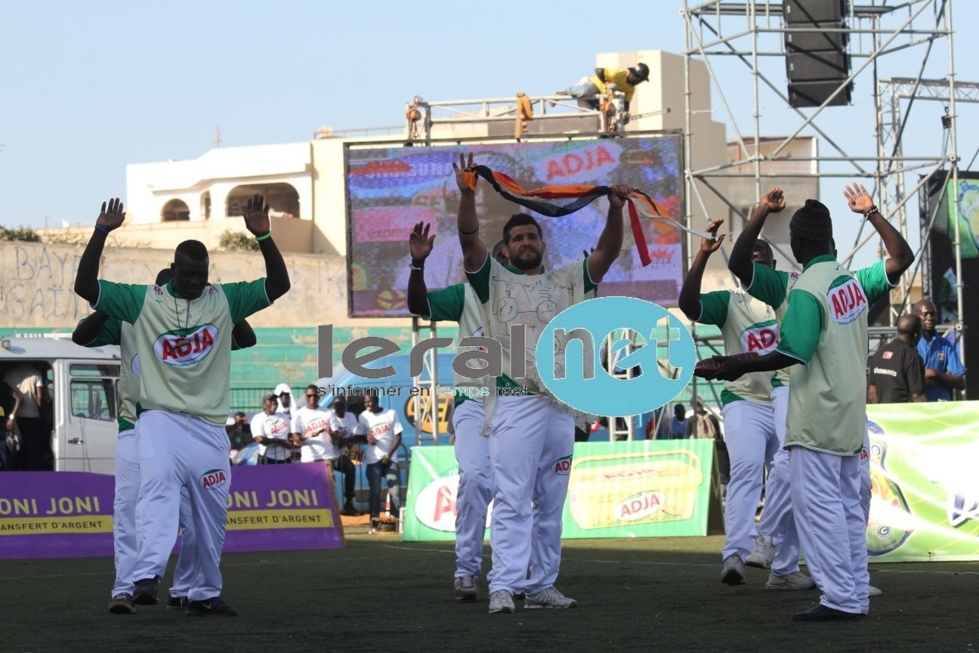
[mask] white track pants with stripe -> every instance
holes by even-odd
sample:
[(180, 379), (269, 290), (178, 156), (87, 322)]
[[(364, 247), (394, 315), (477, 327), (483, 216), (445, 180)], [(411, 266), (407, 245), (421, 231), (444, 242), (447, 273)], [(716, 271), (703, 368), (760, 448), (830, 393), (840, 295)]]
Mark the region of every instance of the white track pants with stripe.
[(869, 608), (866, 533), (867, 516), (863, 505), (865, 477), (869, 469), (861, 460), (866, 454), (844, 456), (819, 452), (793, 445), (790, 450), (791, 493), (793, 510), (800, 541), (811, 576), (823, 593), (821, 603), (829, 607), (851, 613), (867, 612)]
[(187, 489), (196, 539), (197, 572), (187, 594), (189, 600), (205, 600), (221, 595), (222, 581), (219, 565), (224, 542), (228, 495), (231, 483), (229, 454), (230, 444), (224, 429), (194, 416), (157, 410), (141, 413), (136, 429), (141, 475), (140, 493), (136, 513), (138, 554), (134, 577), (138, 580), (159, 575), (159, 570), (164, 568), (177, 536), (182, 487)]
[(778, 447), (773, 458), (773, 463), (766, 481), (765, 503), (762, 517), (758, 526), (758, 532), (772, 537), (777, 553), (772, 565), (772, 573), (778, 576), (784, 576), (799, 570), (799, 556), (800, 546), (792, 511), (790, 487), (789, 453), (784, 447), (789, 394), (788, 385), (774, 388), (772, 396), (775, 429), (778, 440)]
[(486, 527), (487, 508), (492, 498), (492, 471), (489, 452), (489, 439), (479, 434), (484, 422), (484, 412), (482, 403), (468, 399), (455, 407), (453, 415), (453, 428), (455, 435), (454, 451), (458, 465), (459, 482), (456, 500), (457, 511), (455, 524), (456, 536), (456, 577), (481, 574), (482, 550)]
[[(490, 591), (505, 590), (533, 594), (554, 585), (559, 574), (563, 509), (567, 493), (574, 442), (574, 420), (570, 414), (562, 411), (544, 396), (497, 398), (489, 445), (494, 485), (494, 506), (491, 525), (492, 569), (488, 577)], [(525, 578), (533, 555), (530, 581)]]
[(772, 405), (741, 401), (735, 401), (722, 407), (726, 442), (731, 464), (730, 479), (727, 489), (724, 518), (726, 539), (722, 552), (722, 559), (737, 553), (744, 559), (753, 550), (752, 531), (764, 480), (764, 469), (770, 466), (779, 444), (774, 425), (774, 413)]

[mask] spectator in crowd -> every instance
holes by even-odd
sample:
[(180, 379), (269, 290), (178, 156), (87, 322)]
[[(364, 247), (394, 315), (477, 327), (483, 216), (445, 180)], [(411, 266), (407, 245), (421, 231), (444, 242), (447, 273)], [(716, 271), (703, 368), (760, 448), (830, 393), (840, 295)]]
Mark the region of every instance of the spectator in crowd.
[(381, 479), (386, 477), (391, 507), (394, 515), (399, 514), (400, 500), (400, 471), (398, 463), (398, 448), (401, 443), (403, 428), (395, 411), (382, 408), (375, 393), (369, 393), (364, 397), (365, 409), (359, 416), (359, 426), (366, 433), (367, 445), (365, 459), (369, 488), (369, 510), (372, 524), (381, 516)]
[[(275, 388), (274, 392), (278, 401), (276, 412), (286, 415), (291, 425), (297, 407), (293, 399), (291, 388), (288, 383), (279, 383)], [(297, 446), (290, 451), (292, 458), (292, 462), (300, 462), (301, 458), (301, 449)]]
[(4, 381), (19, 392), (21, 399), (20, 407), (16, 411), (15, 421), (22, 439), (22, 446), (19, 459), (14, 461), (16, 469), (24, 471), (53, 471), (53, 456), (51, 451), (50, 432), (45, 430), (42, 412), (44, 405), (44, 375), (31, 365), (24, 363), (7, 371), (4, 377)]
[(721, 438), (721, 433), (719, 421), (715, 415), (707, 410), (703, 403), (695, 399), (691, 405), (695, 413), (693, 419), (688, 419), (685, 434), (685, 438), (710, 439)]
[(897, 335), (893, 340), (882, 347), (871, 357), (868, 372), (868, 390), (870, 403), (905, 403), (910, 401), (919, 402), (927, 401), (925, 394), (925, 381), (922, 360), (915, 349), (922, 334), (922, 321), (917, 315), (904, 314), (897, 321)]
[(255, 415), (251, 423), (251, 432), (255, 442), (260, 443), (260, 464), (277, 464), (290, 463), (294, 446), (290, 436), (290, 419), (288, 413), (277, 411), (279, 404), (277, 395), (269, 393), (263, 397), (263, 412)]
[(0, 470), (7, 471), (13, 470), (15, 457), (20, 448), (20, 439), (17, 431), (16, 416), (22, 402), (20, 392), (9, 385), (4, 381), (0, 379), (0, 424), (2, 424), (2, 431), (0, 439)]
[(671, 428), (670, 435), (671, 439), (682, 439), (687, 437), (687, 427), (686, 410), (683, 404), (677, 403), (674, 407), (674, 414), (671, 421)]
[(254, 441), (245, 412), (235, 412), (233, 423), (225, 427), (228, 434), (231, 448), (230, 456), (233, 457), (246, 446)]
[(957, 348), (944, 337), (936, 333), (936, 327), (939, 317), (935, 304), (928, 300), (921, 300), (914, 305), (915, 315), (922, 320), (922, 337), (917, 345), (917, 350), (923, 361), (925, 369), (926, 395), (928, 401), (949, 401), (953, 399), (952, 390), (963, 390), (965, 386), (965, 369), (960, 361)]
[(347, 404), (345, 396), (338, 396), (333, 400), (332, 408), (329, 412), (329, 434), (334, 446), (332, 462), (333, 469), (341, 472), (344, 477), (344, 495), (345, 501), (341, 514), (349, 516), (356, 516), (361, 514), (354, 504), (356, 496), (356, 467), (346, 448), (354, 441), (354, 435), (361, 435), (361, 429), (358, 423), (357, 417), (347, 410)]

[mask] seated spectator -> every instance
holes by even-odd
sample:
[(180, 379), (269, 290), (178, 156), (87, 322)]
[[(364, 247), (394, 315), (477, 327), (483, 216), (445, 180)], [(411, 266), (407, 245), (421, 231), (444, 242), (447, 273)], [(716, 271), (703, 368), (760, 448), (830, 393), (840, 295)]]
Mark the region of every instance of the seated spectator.
[(235, 412), (234, 418), (234, 422), (226, 427), (230, 442), (231, 449), (230, 454), (232, 458), (246, 446), (254, 441), (245, 412)]
[(251, 432), (255, 442), (261, 444), (260, 459), (260, 464), (279, 464), (292, 462), (292, 451), (295, 447), (290, 436), (290, 419), (287, 413), (277, 412), (278, 400), (275, 394), (266, 394), (263, 398), (263, 412), (255, 415), (251, 423)]

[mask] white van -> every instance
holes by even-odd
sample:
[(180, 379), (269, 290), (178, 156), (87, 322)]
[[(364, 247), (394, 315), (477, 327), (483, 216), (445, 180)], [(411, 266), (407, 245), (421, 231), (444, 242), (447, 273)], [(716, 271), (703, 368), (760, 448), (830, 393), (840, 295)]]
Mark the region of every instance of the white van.
[(118, 383), (120, 367), (119, 346), (87, 348), (75, 344), (66, 336), (28, 338), (8, 337), (0, 338), (0, 379), (10, 369), (26, 364), (35, 367), (45, 382), (45, 399), (51, 407), (45, 414), (52, 428), (51, 450), (55, 471), (78, 471), (114, 474), (114, 460), (118, 429)]

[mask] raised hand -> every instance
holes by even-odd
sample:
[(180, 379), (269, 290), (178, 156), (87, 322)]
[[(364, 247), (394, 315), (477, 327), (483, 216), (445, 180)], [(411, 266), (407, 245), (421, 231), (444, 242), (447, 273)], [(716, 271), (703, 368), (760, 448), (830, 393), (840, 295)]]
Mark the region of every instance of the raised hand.
[(631, 191), (630, 186), (619, 184), (610, 187), (608, 195), (609, 202), (611, 207), (621, 209), (624, 204), (626, 199)]
[(246, 227), (254, 236), (261, 236), (270, 233), (269, 205), (265, 203), (263, 195), (255, 194), (252, 198), (248, 200), (242, 214), (245, 221)]
[(414, 227), (409, 237), (409, 242), (410, 254), (413, 261), (424, 261), (432, 252), (434, 240), (436, 237), (436, 233), (429, 236), (431, 223), (418, 222)]
[(770, 213), (780, 213), (786, 206), (786, 202), (784, 198), (783, 192), (780, 188), (774, 187), (760, 200), (760, 205)]
[(473, 155), (470, 151), (467, 162), (464, 154), (460, 154), (460, 161), (458, 165), (453, 162), (453, 168), (459, 190), (465, 193), (470, 193), (474, 191), (469, 186), (464, 173), (474, 167)]
[(712, 235), (713, 239), (704, 238), (701, 243), (700, 252), (710, 255), (719, 249), (726, 235), (726, 234), (717, 235), (717, 231), (724, 221), (723, 218), (712, 221), (706, 231)]
[(108, 232), (118, 228), (122, 225), (125, 219), (125, 213), (123, 209), (123, 204), (118, 198), (114, 198), (102, 203), (101, 210), (96, 222), (96, 226), (100, 227)]
[(852, 185), (848, 185), (844, 191), (844, 196), (847, 198), (850, 208), (854, 213), (865, 214), (874, 207), (874, 201), (863, 185), (855, 183)]

